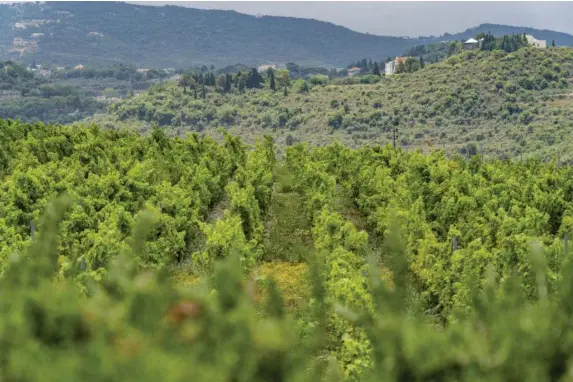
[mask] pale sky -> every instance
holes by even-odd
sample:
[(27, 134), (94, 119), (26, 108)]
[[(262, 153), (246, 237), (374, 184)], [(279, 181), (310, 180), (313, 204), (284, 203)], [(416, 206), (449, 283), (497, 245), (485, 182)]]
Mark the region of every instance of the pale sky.
[(360, 32), (383, 35), (416, 37), (460, 32), (483, 23), (491, 23), (547, 29), (573, 34), (573, 2), (452, 2), (448, 1), (438, 2), (383, 2), (317, 1), (313, 2), (257, 1), (224, 1), (218, 2), (210, 1), (154, 2), (136, 1), (131, 3), (152, 5), (173, 4), (195, 8), (232, 10), (253, 15), (257, 14), (309, 18), (335, 23)]

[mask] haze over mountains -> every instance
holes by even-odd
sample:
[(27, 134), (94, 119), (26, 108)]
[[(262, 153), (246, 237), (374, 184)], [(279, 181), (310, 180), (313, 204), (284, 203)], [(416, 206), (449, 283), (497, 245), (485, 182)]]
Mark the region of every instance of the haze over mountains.
[(241, 14), (233, 11), (203, 10), (173, 6), (145, 6), (116, 2), (48, 2), (0, 5), (0, 59), (70, 66), (81, 64), (94, 66), (120, 63), (133, 64), (143, 67), (169, 67), (182, 68), (194, 65), (214, 65), (218, 67), (238, 63), (249, 65), (294, 62), (309, 66), (341, 67), (358, 58), (365, 57), (381, 60), (389, 56), (399, 55), (413, 46), (443, 41), (465, 39), (479, 32), (490, 30), (495, 35), (518, 33), (534, 34), (539, 39), (554, 40), (557, 45), (573, 46), (573, 36), (564, 33), (520, 27), (486, 24), (458, 33), (435, 37), (405, 38), (364, 34), (330, 23), (307, 19), (269, 16), (259, 17)]

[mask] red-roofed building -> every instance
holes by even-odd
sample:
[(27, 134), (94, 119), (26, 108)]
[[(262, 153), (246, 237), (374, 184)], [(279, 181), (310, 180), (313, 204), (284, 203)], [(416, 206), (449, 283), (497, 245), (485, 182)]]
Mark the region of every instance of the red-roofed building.
[(362, 70), (358, 67), (353, 67), (349, 69), (348, 70), (347, 72), (349, 77), (355, 76), (355, 75), (360, 73), (361, 71)]

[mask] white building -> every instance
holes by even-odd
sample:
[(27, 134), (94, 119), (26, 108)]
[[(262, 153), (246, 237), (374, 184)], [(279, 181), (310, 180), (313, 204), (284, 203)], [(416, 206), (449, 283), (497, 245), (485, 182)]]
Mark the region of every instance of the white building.
[(463, 49), (468, 50), (480, 49), (484, 40), (483, 38), (477, 40), (473, 38), (471, 38), (469, 39), (463, 43)]
[(388, 76), (394, 74), (395, 70), (395, 63), (394, 61), (390, 61), (385, 63), (385, 75)]
[(270, 68), (274, 69), (272, 70), (277, 70), (277, 65), (273, 64), (269, 64), (271, 65), (262, 65), (258, 66), (257, 71), (260, 73), (262, 73), (266, 71)]
[(390, 75), (394, 74), (400, 63), (405, 64), (408, 57), (394, 57), (396, 58), (392, 61), (385, 63), (385, 75)]
[(547, 47), (546, 42), (546, 40), (539, 40), (535, 39), (532, 35), (526, 35), (526, 37), (528, 45), (538, 48), (545, 48)]

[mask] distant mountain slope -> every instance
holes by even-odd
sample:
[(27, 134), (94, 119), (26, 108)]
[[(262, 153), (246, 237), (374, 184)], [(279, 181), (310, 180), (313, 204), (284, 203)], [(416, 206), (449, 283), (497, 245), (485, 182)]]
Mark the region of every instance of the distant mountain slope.
[[(127, 63), (145, 67), (187, 67), (206, 64), (221, 67), (232, 64), (241, 63), (251, 66), (266, 63), (280, 63), (293, 62), (309, 66), (346, 66), (351, 59), (365, 57), (381, 60), (389, 56), (399, 55), (413, 46), (472, 35), (472, 29), (457, 35), (421, 38), (386, 37), (360, 33), (330, 23), (307, 19), (284, 17), (256, 17), (231, 11), (203, 10), (173, 6), (156, 7), (114, 2), (49, 2), (45, 3), (22, 3), (14, 5), (0, 5), (0, 59), (9, 59), (61, 65), (87, 64), (93, 66), (121, 63)], [(539, 38), (554, 39), (560, 45), (573, 45), (573, 37), (562, 33), (492, 25), (484, 25), (473, 29), (477, 31), (491, 30), (493, 34), (528, 31)]]
[[(253, 65), (269, 62), (295, 62), (308, 65), (341, 66), (348, 64), (349, 57), (378, 56), (383, 57), (402, 53), (404, 47), (421, 43), (416, 39), (408, 39), (396, 37), (383, 37), (359, 33), (333, 24), (314, 20), (282, 17), (255, 17), (231, 11), (202, 10), (172, 6), (159, 7), (107, 2), (50, 2), (42, 4), (20, 4), (16, 6), (0, 5), (0, 45), (0, 57), (6, 59), (19, 57), (22, 51), (24, 60), (35, 56), (37, 61), (71, 65), (82, 63), (112, 63), (125, 62), (154, 67), (188, 67), (194, 64), (212, 64), (219, 66), (238, 63)], [(31, 37), (33, 33), (44, 33), (35, 37)]]

